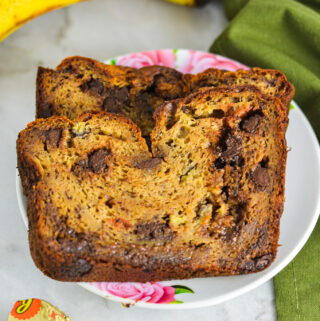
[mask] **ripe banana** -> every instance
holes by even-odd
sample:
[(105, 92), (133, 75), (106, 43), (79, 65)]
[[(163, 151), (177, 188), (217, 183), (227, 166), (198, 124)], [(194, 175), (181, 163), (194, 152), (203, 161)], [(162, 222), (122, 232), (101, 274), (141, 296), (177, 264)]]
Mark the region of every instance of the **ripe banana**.
[(203, 5), (209, 1), (210, 0), (166, 0), (168, 1), (176, 4), (188, 6), (199, 6)]
[(6, 37), (18, 28), (30, 20), (40, 15), (49, 11), (73, 4), (83, 0), (0, 0), (0, 41), (4, 40)]

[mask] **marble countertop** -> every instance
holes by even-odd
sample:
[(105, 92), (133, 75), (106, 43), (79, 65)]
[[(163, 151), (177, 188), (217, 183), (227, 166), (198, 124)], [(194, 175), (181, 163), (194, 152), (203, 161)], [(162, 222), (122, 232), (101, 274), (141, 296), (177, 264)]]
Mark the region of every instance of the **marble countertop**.
[(75, 284), (54, 281), (44, 276), (34, 265), (29, 254), (27, 233), (20, 215), (16, 198), (15, 185), (16, 161), (15, 142), (18, 132), (34, 119), (35, 99), (35, 78), (38, 65), (54, 67), (65, 57), (73, 55), (82, 55), (102, 60), (126, 53), (161, 48), (184, 48), (207, 50), (213, 40), (227, 24), (220, 1), (215, 1), (200, 9), (181, 7), (159, 0), (97, 0), (77, 4), (73, 6), (49, 13), (34, 20), (21, 28), (0, 44), (0, 135), (1, 139), (0, 176), (1, 213), (0, 238), (0, 319), (5, 321), (16, 300), (34, 297), (42, 298), (54, 304), (71, 316), (72, 321), (124, 320), (176, 320), (256, 321), (276, 321), (274, 302), (273, 286), (271, 281), (248, 293), (230, 301), (216, 306), (185, 311), (153, 311), (134, 307), (127, 309), (118, 304), (96, 296)]

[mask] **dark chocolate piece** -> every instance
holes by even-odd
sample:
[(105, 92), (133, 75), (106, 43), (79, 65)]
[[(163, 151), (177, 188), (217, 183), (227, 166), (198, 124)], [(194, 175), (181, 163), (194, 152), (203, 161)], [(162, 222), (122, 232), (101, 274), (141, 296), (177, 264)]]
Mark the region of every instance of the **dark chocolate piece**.
[(134, 164), (134, 167), (140, 169), (153, 169), (160, 165), (162, 163), (163, 159), (161, 158), (153, 158), (151, 159), (150, 159), (143, 161)]
[(104, 98), (102, 106), (103, 110), (114, 113), (122, 113), (122, 109), (123, 105), (127, 102), (129, 94), (129, 90), (126, 86), (121, 88), (117, 88), (108, 90), (107, 96)]
[(255, 132), (260, 123), (263, 116), (259, 114), (255, 113), (246, 118), (242, 121), (240, 126), (242, 130), (243, 130), (251, 134)]
[(54, 128), (56, 129), (51, 129), (46, 132), (46, 142), (53, 146), (58, 147), (59, 143), (61, 139), (62, 133), (62, 129), (60, 128)]
[(171, 241), (174, 237), (174, 233), (165, 223), (153, 222), (147, 222), (149, 223), (144, 223), (137, 225), (135, 232), (135, 233), (140, 241), (148, 241), (152, 240), (159, 241)]
[(251, 176), (252, 179), (257, 190), (264, 190), (269, 186), (270, 182), (270, 177), (268, 173), (268, 169), (266, 168), (261, 167), (261, 165), (259, 164), (252, 173)]
[(268, 266), (271, 263), (272, 259), (272, 255), (270, 254), (266, 254), (268, 255), (265, 255), (261, 257), (256, 259), (255, 262), (256, 269), (259, 271), (263, 269)]
[(90, 92), (100, 95), (104, 94), (105, 88), (103, 84), (99, 79), (95, 79), (91, 78), (90, 80), (85, 82), (81, 85), (80, 84), (80, 88), (83, 92), (92, 91)]
[(106, 169), (107, 166), (105, 162), (105, 157), (109, 154), (107, 150), (103, 149), (99, 149), (90, 154), (88, 158), (88, 164), (90, 169), (95, 173), (101, 172), (102, 170)]
[(177, 106), (175, 102), (173, 101), (174, 102), (170, 102), (165, 105), (165, 110), (168, 115), (169, 115), (167, 119), (167, 124), (166, 126), (167, 130), (171, 129), (174, 125), (176, 123), (175, 120), (175, 116), (177, 108)]
[(82, 172), (89, 171), (96, 173), (98, 173), (102, 171), (107, 169), (107, 164), (105, 163), (105, 159), (108, 154), (109, 156), (109, 151), (108, 151), (104, 149), (99, 149), (94, 151), (88, 155), (88, 158), (81, 159), (74, 163), (71, 170), (76, 176), (79, 176)]

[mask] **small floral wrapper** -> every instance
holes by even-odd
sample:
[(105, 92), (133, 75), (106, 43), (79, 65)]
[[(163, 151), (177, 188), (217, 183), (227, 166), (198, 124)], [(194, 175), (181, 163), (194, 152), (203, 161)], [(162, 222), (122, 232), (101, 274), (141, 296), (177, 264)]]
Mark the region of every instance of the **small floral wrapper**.
[(27, 320), (30, 321), (71, 321), (69, 317), (68, 317), (61, 311), (47, 302), (39, 299), (27, 299), (25, 300), (20, 300), (16, 302), (12, 310), (9, 315), (8, 320), (9, 321)]

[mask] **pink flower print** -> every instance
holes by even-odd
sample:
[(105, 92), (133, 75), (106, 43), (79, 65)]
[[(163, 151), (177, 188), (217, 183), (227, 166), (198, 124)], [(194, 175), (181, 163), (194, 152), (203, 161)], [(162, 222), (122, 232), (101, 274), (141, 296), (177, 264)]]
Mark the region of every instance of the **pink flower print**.
[(224, 70), (234, 71), (238, 69), (249, 69), (248, 67), (232, 60), (218, 55), (190, 50), (187, 55), (178, 62), (178, 70), (184, 73), (199, 73), (204, 71), (209, 68), (226, 69)]
[(97, 286), (100, 290), (104, 291), (112, 295), (123, 298), (132, 300), (153, 303), (169, 303), (175, 301), (175, 288), (169, 286), (165, 286), (157, 282), (153, 283), (149, 282), (145, 283), (131, 282), (103, 282), (99, 283), (93, 283), (93, 285)]
[(173, 50), (152, 50), (154, 51), (149, 51), (131, 54), (120, 57), (117, 61), (117, 65), (130, 66), (130, 67), (139, 68), (147, 66), (156, 65), (165, 66), (175, 68), (175, 54)]

